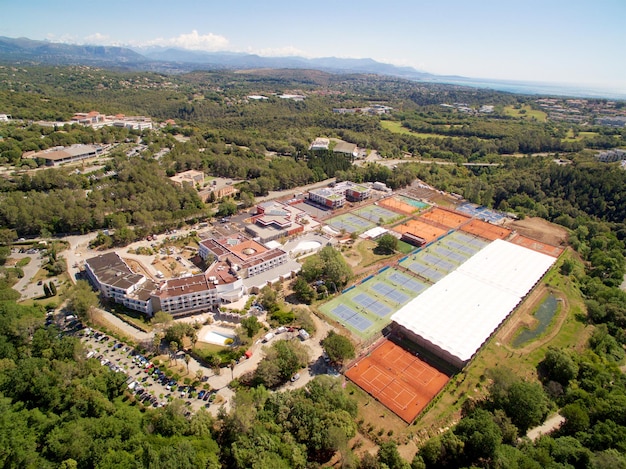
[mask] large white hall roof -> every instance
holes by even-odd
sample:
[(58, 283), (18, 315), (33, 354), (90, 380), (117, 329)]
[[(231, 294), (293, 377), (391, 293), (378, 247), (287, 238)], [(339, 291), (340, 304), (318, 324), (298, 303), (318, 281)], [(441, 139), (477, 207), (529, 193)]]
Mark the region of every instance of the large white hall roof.
[(470, 359), (556, 260), (556, 258), (501, 240), (495, 240), (469, 259), (458, 268), (421, 294), (398, 311), (391, 317), (393, 321), (464, 362)]

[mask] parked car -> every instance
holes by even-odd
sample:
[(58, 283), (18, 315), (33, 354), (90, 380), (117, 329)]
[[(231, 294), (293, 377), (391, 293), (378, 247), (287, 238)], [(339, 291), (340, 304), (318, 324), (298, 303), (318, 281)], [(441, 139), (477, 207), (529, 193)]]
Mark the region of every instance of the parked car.
[(204, 395), (205, 397), (206, 391), (202, 390), (201, 390), (198, 394), (198, 399), (203, 399)]

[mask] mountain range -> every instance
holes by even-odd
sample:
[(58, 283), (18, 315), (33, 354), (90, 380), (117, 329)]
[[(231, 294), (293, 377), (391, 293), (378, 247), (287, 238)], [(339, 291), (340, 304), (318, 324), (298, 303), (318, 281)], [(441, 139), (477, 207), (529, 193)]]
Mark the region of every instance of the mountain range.
[(334, 73), (351, 73), (385, 75), (416, 81), (459, 85), (525, 94), (534, 94), (626, 99), (626, 92), (544, 83), (470, 78), (458, 76), (444, 76), (431, 74), (408, 67), (402, 67), (379, 62), (369, 58), (358, 59), (329, 57), (325, 58), (283, 57), (266, 57), (252, 54), (229, 52), (210, 52), (182, 49), (157, 47), (137, 49), (115, 46), (80, 45), (33, 40), (26, 38), (9, 38), (0, 36), (0, 62), (28, 62), (55, 65), (86, 65), (129, 70), (147, 70), (168, 73), (181, 73), (197, 70), (302, 69), (311, 69)]

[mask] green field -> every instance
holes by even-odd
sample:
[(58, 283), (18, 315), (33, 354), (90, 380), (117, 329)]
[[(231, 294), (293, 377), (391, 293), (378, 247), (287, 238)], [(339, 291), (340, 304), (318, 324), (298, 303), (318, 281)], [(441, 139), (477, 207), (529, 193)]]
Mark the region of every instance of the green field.
[(461, 137), (455, 136), (450, 136), (443, 134), (414, 132), (402, 126), (401, 122), (391, 121), (386, 121), (381, 121), (381, 126), (385, 129), (390, 131), (394, 133), (405, 134), (421, 138), (439, 138), (437, 139), (450, 138), (457, 139)]
[(532, 109), (530, 105), (524, 105), (518, 109), (513, 106), (507, 106), (503, 109), (506, 115), (523, 119), (529, 119), (534, 118), (540, 122), (545, 122), (547, 117), (546, 113), (542, 111)]
[(575, 141), (579, 141), (585, 138), (592, 138), (598, 136), (598, 132), (582, 131), (575, 135), (573, 130), (569, 128), (567, 135), (563, 140), (564, 141), (568, 141), (572, 142)]

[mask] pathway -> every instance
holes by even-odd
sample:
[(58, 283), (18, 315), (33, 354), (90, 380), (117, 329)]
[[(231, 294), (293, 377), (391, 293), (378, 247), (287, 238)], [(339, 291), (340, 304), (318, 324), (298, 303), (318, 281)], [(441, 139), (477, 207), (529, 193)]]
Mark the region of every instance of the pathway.
[(548, 434), (554, 430), (558, 429), (565, 420), (565, 418), (559, 414), (555, 414), (547, 419), (543, 424), (534, 428), (530, 429), (527, 433), (528, 438), (533, 441), (542, 435)]

